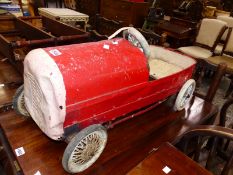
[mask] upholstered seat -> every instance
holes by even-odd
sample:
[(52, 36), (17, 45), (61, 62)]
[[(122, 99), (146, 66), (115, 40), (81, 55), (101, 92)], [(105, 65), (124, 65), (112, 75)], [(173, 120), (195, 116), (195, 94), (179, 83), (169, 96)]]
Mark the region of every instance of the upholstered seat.
[(219, 56), (209, 57), (207, 60), (208, 62), (213, 64), (217, 65), (221, 63), (226, 63), (227, 65), (227, 73), (233, 73), (233, 57), (225, 55), (221, 56)]
[(195, 61), (189, 57), (188, 57), (173, 50), (167, 49), (166, 48), (152, 45), (150, 45), (150, 51), (151, 53), (148, 62), (150, 69), (150, 76), (154, 78), (155, 79), (159, 79), (176, 73), (194, 64)]
[(159, 79), (173, 74), (181, 71), (182, 69), (182, 68), (173, 64), (171, 64), (162, 60), (156, 59), (151, 59), (149, 60), (150, 72), (150, 76), (154, 78), (155, 79)]
[(194, 46), (190, 46), (178, 48), (178, 50), (197, 59), (206, 59), (214, 54), (213, 53), (213, 52), (217, 44), (220, 39), (226, 28), (227, 24), (226, 22), (215, 19), (203, 19), (197, 36), (195, 41)]
[(205, 59), (211, 56), (212, 56), (213, 53), (208, 49), (197, 46), (190, 46), (188, 47), (180, 47), (178, 50), (194, 58), (200, 58)]

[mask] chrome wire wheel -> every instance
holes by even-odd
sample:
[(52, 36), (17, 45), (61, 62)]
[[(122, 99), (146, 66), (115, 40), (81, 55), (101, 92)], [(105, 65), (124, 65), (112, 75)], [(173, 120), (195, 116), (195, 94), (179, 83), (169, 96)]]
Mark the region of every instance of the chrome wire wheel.
[(192, 97), (196, 85), (195, 80), (191, 79), (187, 81), (182, 87), (177, 96), (174, 107), (174, 110), (179, 111), (185, 108), (185, 105), (188, 104)]
[(24, 87), (23, 85), (19, 87), (16, 92), (13, 98), (13, 107), (17, 114), (23, 115), (24, 116), (29, 117), (30, 115), (25, 106), (24, 95)]
[(106, 145), (107, 141), (107, 133), (104, 127), (100, 125), (93, 125), (84, 129), (73, 137), (71, 141), (68, 145), (64, 153), (62, 162), (65, 170), (71, 173), (76, 173), (84, 171), (86, 169), (92, 165), (99, 157), (103, 151)]

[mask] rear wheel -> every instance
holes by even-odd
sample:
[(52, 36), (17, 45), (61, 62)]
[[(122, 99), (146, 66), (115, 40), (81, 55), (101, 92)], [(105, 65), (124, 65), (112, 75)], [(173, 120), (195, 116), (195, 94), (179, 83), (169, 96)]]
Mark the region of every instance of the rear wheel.
[(17, 90), (14, 97), (13, 98), (13, 107), (17, 114), (23, 115), (24, 116), (29, 117), (30, 115), (27, 110), (25, 106), (24, 95), (24, 87), (22, 84)]
[(191, 79), (185, 82), (187, 83), (184, 84), (179, 92), (175, 102), (174, 109), (174, 110), (179, 111), (180, 111), (185, 108), (185, 105), (189, 102), (192, 97), (196, 85), (195, 80)]
[(63, 155), (62, 162), (63, 167), (67, 172), (72, 173), (76, 173), (81, 172), (85, 170), (93, 164), (99, 157), (103, 151), (106, 145), (107, 141), (107, 132), (105, 128), (101, 125), (92, 125), (82, 130), (73, 137), (68, 145), (65, 150)]

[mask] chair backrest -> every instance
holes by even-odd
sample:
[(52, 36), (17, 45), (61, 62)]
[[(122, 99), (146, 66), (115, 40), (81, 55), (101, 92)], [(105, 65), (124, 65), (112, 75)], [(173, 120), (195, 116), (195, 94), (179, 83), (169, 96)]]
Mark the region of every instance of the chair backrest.
[(223, 48), (222, 53), (222, 54), (225, 53), (229, 55), (233, 56), (233, 34), (232, 30), (233, 28), (229, 28), (228, 31), (227, 38), (226, 36), (226, 41)]
[(216, 46), (222, 35), (226, 29), (227, 28), (227, 24), (226, 22), (215, 19), (208, 19), (206, 18), (202, 20), (198, 34), (196, 38), (196, 43), (207, 47), (213, 50)]
[[(217, 16), (217, 19), (223, 21), (227, 23), (227, 27), (230, 28), (232, 28), (233, 26), (233, 17), (227, 16)], [(225, 41), (227, 37), (228, 29), (224, 32), (224, 33), (221, 38), (221, 40), (224, 40)]]
[[(233, 128), (232, 124), (226, 124), (227, 117), (232, 117), (233, 113), (231, 112), (233, 105), (233, 97), (229, 98), (223, 105), (220, 112), (220, 126), (210, 125), (204, 125), (198, 126), (190, 130), (184, 134), (183, 139), (178, 145), (185, 153), (191, 155), (188, 153), (192, 152), (195, 161), (202, 163), (200, 164), (206, 163), (205, 167), (209, 170), (216, 172), (217, 165), (221, 165), (224, 169), (220, 170), (222, 175), (232, 175), (233, 171), (233, 153), (231, 148), (231, 144), (233, 140)], [(205, 163), (202, 155), (208, 153), (209, 153)], [(210, 138), (207, 143), (206, 138)], [(230, 114), (232, 116), (226, 116)], [(222, 160), (221, 161), (216, 160)], [(200, 159), (201, 156), (201, 161)]]

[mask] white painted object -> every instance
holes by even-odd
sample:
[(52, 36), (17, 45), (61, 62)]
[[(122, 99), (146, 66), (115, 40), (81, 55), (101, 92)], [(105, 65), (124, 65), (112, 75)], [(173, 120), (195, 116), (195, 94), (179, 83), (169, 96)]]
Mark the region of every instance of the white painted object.
[(28, 111), (33, 119), (44, 133), (51, 138), (55, 140), (59, 140), (63, 136), (64, 132), (63, 125), (65, 119), (66, 111), (66, 92), (64, 83), (62, 75), (57, 65), (53, 59), (42, 49), (35, 49), (28, 53), (24, 61), (24, 82), (25, 86), (24, 91), (25, 106)]

